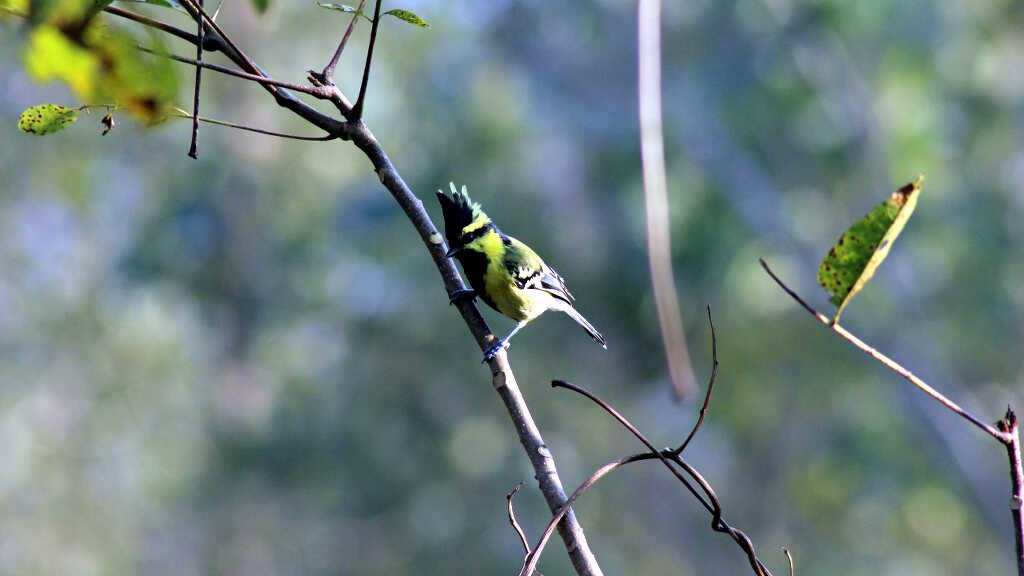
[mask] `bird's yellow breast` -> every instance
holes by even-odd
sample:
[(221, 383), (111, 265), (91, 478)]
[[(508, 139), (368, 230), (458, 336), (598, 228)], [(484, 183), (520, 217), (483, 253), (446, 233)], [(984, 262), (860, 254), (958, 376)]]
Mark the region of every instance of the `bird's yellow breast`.
[(551, 307), (553, 297), (542, 290), (525, 290), (518, 287), (505, 265), (504, 260), (505, 247), (499, 234), (493, 232), (474, 241), (470, 247), (487, 255), (487, 265), (484, 275), (484, 289), (493, 306), (501, 313), (517, 321), (532, 320)]

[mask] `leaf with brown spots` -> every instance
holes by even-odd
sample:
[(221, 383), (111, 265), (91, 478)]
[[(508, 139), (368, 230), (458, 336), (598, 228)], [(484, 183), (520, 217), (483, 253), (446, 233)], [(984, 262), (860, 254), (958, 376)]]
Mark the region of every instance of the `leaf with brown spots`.
[(76, 121), (80, 110), (50, 103), (33, 106), (25, 110), (19, 118), (18, 127), (22, 132), (38, 135), (45, 135), (60, 131)]
[(855, 295), (866, 285), (887, 256), (893, 242), (901, 232), (914, 211), (924, 176), (919, 176), (917, 180), (902, 187), (847, 230), (830, 250), (821, 263), (818, 270), (818, 282), (832, 295), (831, 300), (838, 308), (832, 323), (837, 323), (842, 312)]

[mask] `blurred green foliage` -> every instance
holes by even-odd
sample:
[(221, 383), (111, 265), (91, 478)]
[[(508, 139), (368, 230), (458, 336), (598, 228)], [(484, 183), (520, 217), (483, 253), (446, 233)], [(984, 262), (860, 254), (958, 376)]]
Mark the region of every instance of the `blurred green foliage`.
[[(358, 151), (344, 143), (296, 143), (203, 126), (199, 162), (188, 161), (186, 123), (148, 129), (127, 122), (103, 139), (83, 122), (45, 140), (16, 132), (17, 117), (26, 107), (48, 101), (77, 107), (82, 96), (25, 74), (21, 57), (34, 32), (8, 17), (0, 31), (0, 105), (9, 126), (0, 159), (0, 521), (0, 573), (344, 574), (513, 573), (522, 553), (504, 515), (504, 493), (524, 479), (516, 510), (534, 540), (549, 516), (471, 338), (450, 306), (419, 240)], [(708, 421), (686, 453), (717, 488), (729, 521), (749, 532), (776, 573), (785, 573), (781, 545), (791, 549), (801, 574), (1008, 574), (1012, 550), (1003, 452), (811, 321), (760, 271), (759, 256), (820, 308), (828, 298), (815, 284), (815, 265), (841, 231), (891, 190), (922, 172), (929, 178), (926, 201), (844, 324), (977, 413), (996, 419), (1007, 402), (1019, 406), (1024, 295), (1024, 170), (1019, 63), (1023, 14), (1012, 2), (779, 0), (664, 3), (664, 96), (674, 259), (696, 372), (711, 370), (704, 304), (714, 307), (722, 363)], [(530, 243), (565, 276), (583, 313), (609, 338), (609, 352), (599, 352), (571, 322), (553, 315), (531, 325), (509, 350), (518, 378), (569, 487), (603, 463), (639, 446), (592, 404), (546, 385), (554, 377), (589, 386), (615, 405), (661, 445), (678, 443), (696, 416), (696, 405), (670, 403), (646, 271), (636, 116), (634, 2), (409, 2), (433, 27), (382, 26), (366, 120), (436, 219), (429, 193), (453, 179), (465, 183), (504, 230)], [(577, 508), (607, 574), (743, 574), (746, 560), (662, 470), (639, 463), (602, 481)], [(246, 2), (225, 5), (218, 20), (274, 77), (296, 81), (328, 60), (346, 24), (311, 3), (275, 2), (259, 17)], [(253, 84), (204, 73), (204, 115), (289, 132), (308, 130)], [(359, 27), (335, 75), (346, 94), (357, 92), (368, 26)], [(572, 573), (555, 542), (540, 565), (547, 576)], [(195, 24), (173, 10), (131, 5), (188, 29)], [(103, 16), (120, 34), (145, 35), (135, 26)], [(168, 50), (188, 55), (189, 46), (168, 39)], [(176, 103), (191, 98), (183, 82)]]

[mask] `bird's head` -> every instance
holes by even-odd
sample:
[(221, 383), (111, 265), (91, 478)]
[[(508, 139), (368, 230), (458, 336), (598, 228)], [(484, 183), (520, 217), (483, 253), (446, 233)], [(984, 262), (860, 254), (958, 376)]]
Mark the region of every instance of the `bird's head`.
[(467, 245), (493, 227), (491, 220), (482, 210), (479, 204), (472, 201), (464, 184), (459, 191), (454, 183), (450, 183), (450, 195), (439, 189), (437, 194), (445, 222), (445, 234), (449, 248), (447, 256), (454, 256), (465, 249)]

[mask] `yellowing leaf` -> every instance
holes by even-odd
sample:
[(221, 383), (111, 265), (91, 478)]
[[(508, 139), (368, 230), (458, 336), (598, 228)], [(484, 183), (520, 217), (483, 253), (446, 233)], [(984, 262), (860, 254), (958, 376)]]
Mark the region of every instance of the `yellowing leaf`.
[[(173, 64), (169, 59), (145, 54), (135, 48), (136, 40), (122, 32), (97, 26), (86, 33), (86, 41), (103, 64), (103, 71), (97, 82), (94, 98), (97, 102), (104, 103), (112, 102), (129, 113), (135, 119), (146, 124), (153, 124), (164, 120), (177, 93), (177, 80)], [(160, 48), (155, 38), (150, 43)]]
[(837, 322), (842, 312), (854, 296), (864, 287), (887, 256), (893, 242), (903, 229), (915, 209), (923, 180), (923, 176), (904, 186), (892, 194), (888, 199), (850, 227), (830, 250), (821, 263), (818, 270), (818, 281), (832, 295), (831, 300), (838, 308), (832, 323)]
[(79, 115), (79, 110), (55, 104), (43, 104), (28, 108), (21, 114), (18, 124), (19, 131), (37, 135), (44, 135), (60, 131), (76, 121)]
[(22, 17), (28, 16), (29, 10), (29, 4), (28, 0), (0, 0), (0, 19), (3, 19), (7, 15), (14, 15)]
[(93, 98), (94, 81), (99, 70), (99, 59), (87, 49), (74, 43), (53, 26), (43, 25), (33, 30), (27, 42), (23, 55), (23, 63), (28, 74), (36, 81), (42, 83), (58, 80), (67, 84), (80, 100), (89, 101)]

